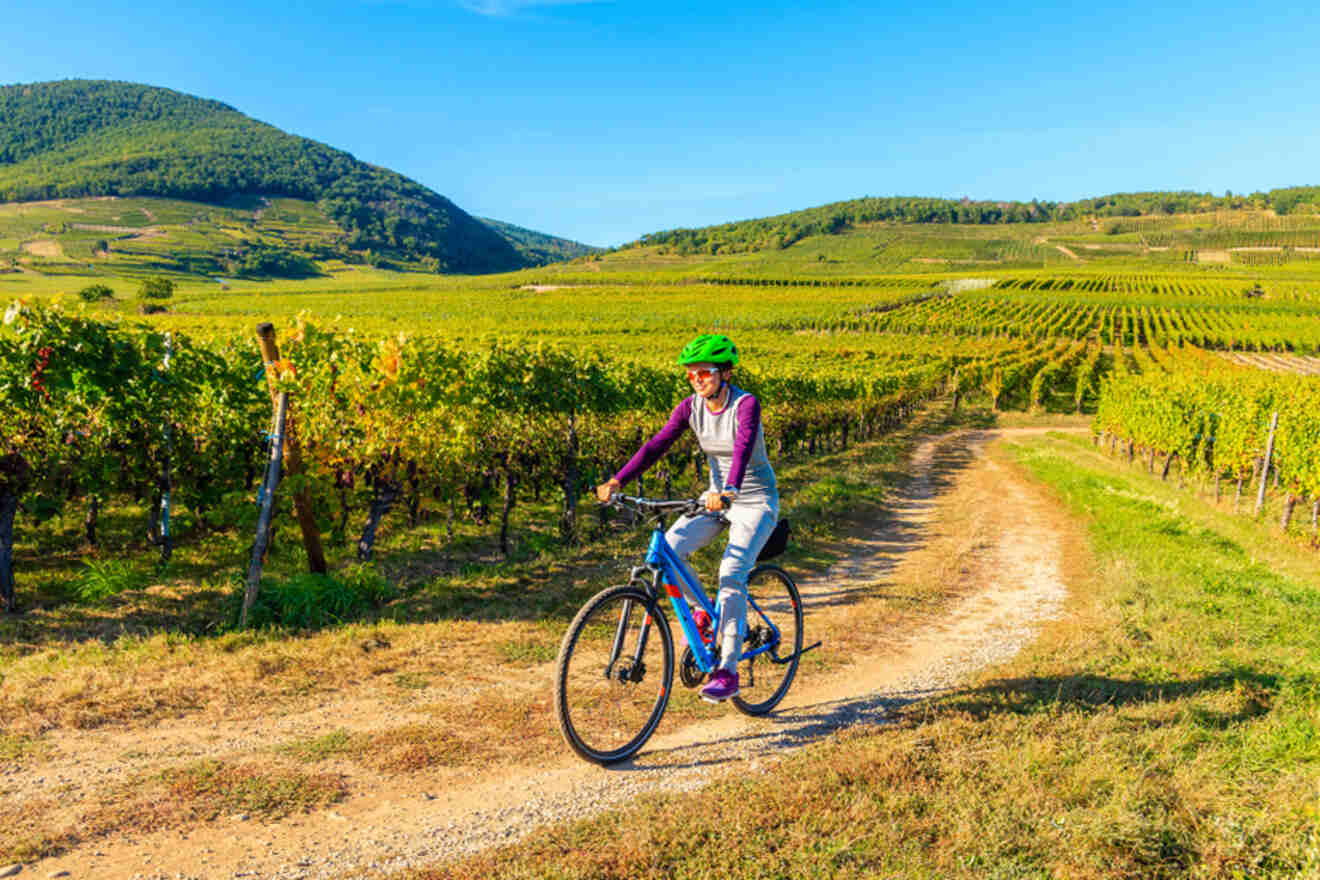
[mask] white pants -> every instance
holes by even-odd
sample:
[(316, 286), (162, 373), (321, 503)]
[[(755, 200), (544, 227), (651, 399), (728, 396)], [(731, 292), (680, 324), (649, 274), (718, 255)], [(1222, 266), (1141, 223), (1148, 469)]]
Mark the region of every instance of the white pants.
[[(778, 519), (778, 498), (736, 501), (724, 513), (730, 522), (729, 540), (719, 567), (717, 611), (720, 630), (721, 658), (720, 667), (730, 672), (736, 671), (746, 629), (747, 597), (747, 578), (756, 563), (757, 557), (773, 530)], [(723, 527), (714, 516), (697, 516), (678, 519), (666, 534), (667, 541), (694, 582), (700, 582), (686, 561), (690, 554), (710, 543)], [(685, 582), (681, 587), (687, 595), (689, 602), (700, 608)]]

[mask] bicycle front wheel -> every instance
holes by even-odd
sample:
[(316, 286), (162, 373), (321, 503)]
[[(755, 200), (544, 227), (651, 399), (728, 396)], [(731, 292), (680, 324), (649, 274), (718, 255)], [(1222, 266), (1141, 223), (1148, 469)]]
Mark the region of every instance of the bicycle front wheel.
[(586, 603), (571, 623), (561, 645), (556, 670), (555, 710), (559, 728), (569, 746), (584, 760), (606, 765), (626, 759), (638, 752), (653, 733), (667, 706), (674, 671), (674, 650), (670, 629), (661, 609), (644, 590), (631, 586), (617, 586), (602, 591)]
[(744, 655), (762, 647), (767, 649), (739, 662), (740, 694), (731, 700), (739, 710), (748, 715), (762, 715), (770, 711), (783, 699), (792, 683), (799, 663), (803, 641), (803, 613), (797, 588), (789, 575), (777, 566), (765, 565), (752, 570), (748, 579), (747, 635), (743, 647)]

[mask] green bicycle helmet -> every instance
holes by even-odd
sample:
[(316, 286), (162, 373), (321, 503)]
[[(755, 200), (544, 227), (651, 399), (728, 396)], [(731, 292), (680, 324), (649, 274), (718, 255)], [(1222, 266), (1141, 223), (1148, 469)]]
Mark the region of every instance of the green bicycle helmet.
[(739, 360), (738, 349), (729, 337), (719, 334), (702, 334), (685, 345), (678, 358), (678, 364), (684, 366), (696, 363), (707, 362), (717, 364), (737, 365)]

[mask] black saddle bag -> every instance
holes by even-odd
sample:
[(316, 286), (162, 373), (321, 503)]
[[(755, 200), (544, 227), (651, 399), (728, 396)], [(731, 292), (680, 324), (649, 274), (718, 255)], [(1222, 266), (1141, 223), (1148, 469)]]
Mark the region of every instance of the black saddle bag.
[(780, 555), (786, 550), (791, 531), (789, 522), (787, 518), (779, 520), (757, 557), (758, 562), (768, 560)]

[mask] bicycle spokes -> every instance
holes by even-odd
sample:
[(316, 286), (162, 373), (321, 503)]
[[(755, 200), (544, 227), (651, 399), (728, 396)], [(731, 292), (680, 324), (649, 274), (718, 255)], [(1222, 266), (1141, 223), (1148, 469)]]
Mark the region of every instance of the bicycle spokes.
[(615, 588), (600, 593), (583, 608), (566, 634), (558, 665), (556, 701), (561, 730), (576, 751), (589, 760), (605, 763), (631, 755), (649, 737), (665, 708), (673, 671), (672, 640), (664, 620), (647, 611), (646, 594), (627, 588)]
[(753, 571), (748, 580), (748, 625), (743, 647), (744, 659), (739, 663), (740, 695), (733, 701), (739, 709), (749, 714), (762, 714), (769, 711), (784, 697), (795, 675), (802, 642), (802, 613), (796, 587), (786, 573), (774, 566), (764, 566)]

